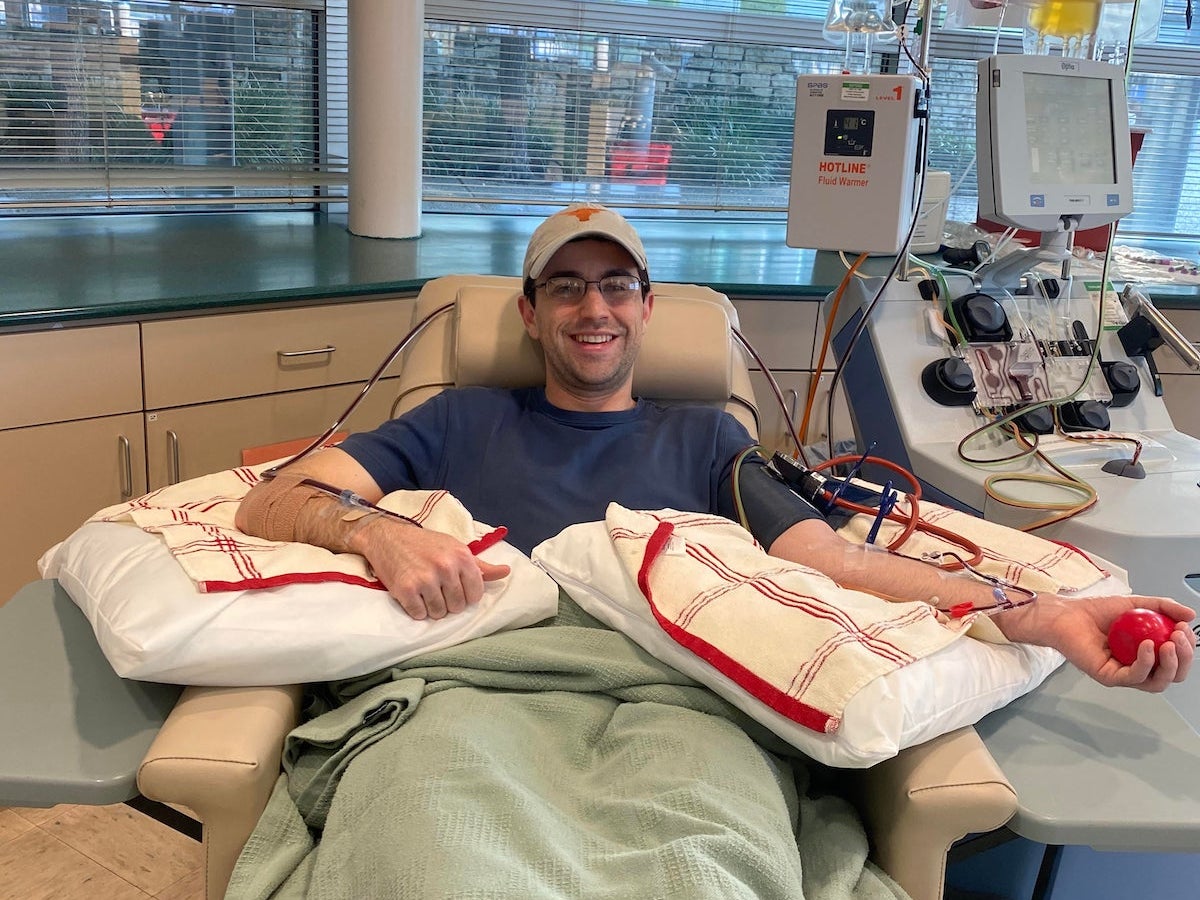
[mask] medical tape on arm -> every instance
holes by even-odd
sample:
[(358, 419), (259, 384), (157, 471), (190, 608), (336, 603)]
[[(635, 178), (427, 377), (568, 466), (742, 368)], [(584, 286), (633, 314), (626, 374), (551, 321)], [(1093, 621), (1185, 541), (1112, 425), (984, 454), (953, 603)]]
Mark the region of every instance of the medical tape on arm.
[(842, 572), (845, 577), (852, 577), (852, 581), (860, 581), (873, 566), (878, 565), (878, 560), (871, 561), (868, 557), (874, 554), (887, 554), (887, 548), (867, 543), (859, 543), (847, 540), (843, 552)]
[(246, 532), (270, 540), (288, 542), (297, 540), (295, 529), (302, 507), (311, 500), (322, 495), (317, 488), (301, 484), (306, 477), (298, 474), (279, 474), (270, 479), (263, 481), (246, 495), (239, 508), (239, 517)]
[(281, 473), (257, 485), (242, 501), (239, 514), (246, 532), (274, 541), (308, 543), (338, 552), (354, 552), (350, 546), (350, 540), (356, 532), (370, 521), (383, 516), (382, 511), (350, 505), (340, 501), (338, 495), (314, 485), (304, 475)]

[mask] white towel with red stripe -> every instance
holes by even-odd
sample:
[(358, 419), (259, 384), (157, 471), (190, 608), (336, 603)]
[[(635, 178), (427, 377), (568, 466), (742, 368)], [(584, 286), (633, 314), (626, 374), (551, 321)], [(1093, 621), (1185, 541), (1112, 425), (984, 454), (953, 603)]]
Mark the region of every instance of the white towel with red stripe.
[(872, 595), (844, 589), (817, 571), (767, 555), (745, 530), (724, 518), (665, 510), (650, 512), (631, 511), (614, 503), (607, 508), (606, 523), (611, 541), (630, 577), (639, 587), (660, 627), (673, 639), (785, 717), (822, 733), (836, 732), (846, 704), (867, 682), (945, 647), (965, 633), (975, 616), (951, 620), (926, 603), (886, 601)]
[[(333, 552), (304, 543), (275, 542), (245, 534), (235, 527), (234, 516), (241, 499), (275, 462), (235, 468), (175, 484), (97, 512), (89, 521), (117, 522), (130, 521), (148, 532), (158, 534), (200, 592), (232, 591), (331, 581), (383, 589), (361, 555)], [(505, 531), (475, 522), (464, 506), (446, 491), (397, 491), (381, 499), (379, 507), (410, 517), (429, 529), (449, 534), (472, 546), (477, 552), (503, 538)]]

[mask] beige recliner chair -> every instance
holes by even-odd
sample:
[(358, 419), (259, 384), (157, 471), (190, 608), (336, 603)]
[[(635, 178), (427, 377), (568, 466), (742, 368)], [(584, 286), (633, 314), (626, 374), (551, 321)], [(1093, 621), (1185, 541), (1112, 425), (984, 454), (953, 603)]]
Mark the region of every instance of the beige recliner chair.
[[(144, 796), (190, 809), (203, 823), (207, 898), (222, 897), (232, 868), (279, 775), (283, 736), (300, 721), (300, 686), (260, 688), (187, 688), (145, 757), (137, 777)], [(871, 769), (849, 772), (854, 799), (868, 828), (874, 860), (917, 900), (941, 900), (947, 851), (961, 837), (1000, 828), (1014, 813), (1017, 798), (972, 728), (965, 728), (911, 749)], [(436, 318), (406, 352), (401, 363), (400, 389), (394, 412), (402, 412), (447, 386), (473, 384), (516, 386), (542, 383), (540, 349), (525, 335), (515, 303), (521, 285), (515, 277), (451, 276), (428, 282), (418, 298), (413, 323), (446, 304), (454, 304), (448, 313)], [(691, 285), (656, 284), (656, 306), (635, 374), (635, 394), (648, 397), (721, 404), (756, 434), (757, 414), (745, 359), (729, 328), (737, 316), (726, 296)]]

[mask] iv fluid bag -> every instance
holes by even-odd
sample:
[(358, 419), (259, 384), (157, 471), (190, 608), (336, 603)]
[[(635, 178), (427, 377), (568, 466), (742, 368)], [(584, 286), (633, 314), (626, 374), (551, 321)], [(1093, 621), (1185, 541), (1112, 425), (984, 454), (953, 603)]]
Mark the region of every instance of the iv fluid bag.
[(845, 43), (847, 34), (870, 34), (878, 41), (895, 40), (897, 35), (896, 26), (891, 17), (891, 8), (889, 0), (832, 0), (823, 27), (823, 36), (828, 42), (840, 45)]
[(827, 42), (843, 46), (845, 50), (843, 72), (871, 72), (873, 63), (872, 54), (874, 43), (887, 43), (897, 40), (897, 29), (891, 18), (890, 0), (832, 0), (823, 28), (823, 37)]

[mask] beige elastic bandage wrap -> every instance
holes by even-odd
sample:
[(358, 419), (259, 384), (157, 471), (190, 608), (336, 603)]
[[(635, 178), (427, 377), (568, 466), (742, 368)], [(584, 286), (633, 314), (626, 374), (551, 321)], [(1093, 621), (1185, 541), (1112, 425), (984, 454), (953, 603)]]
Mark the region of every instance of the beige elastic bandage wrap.
[(298, 531), (297, 524), (302, 508), (311, 500), (330, 495), (310, 485), (301, 484), (305, 479), (305, 475), (293, 474), (279, 474), (259, 484), (242, 500), (239, 511), (246, 532), (270, 540), (282, 542), (304, 541), (303, 528)]

